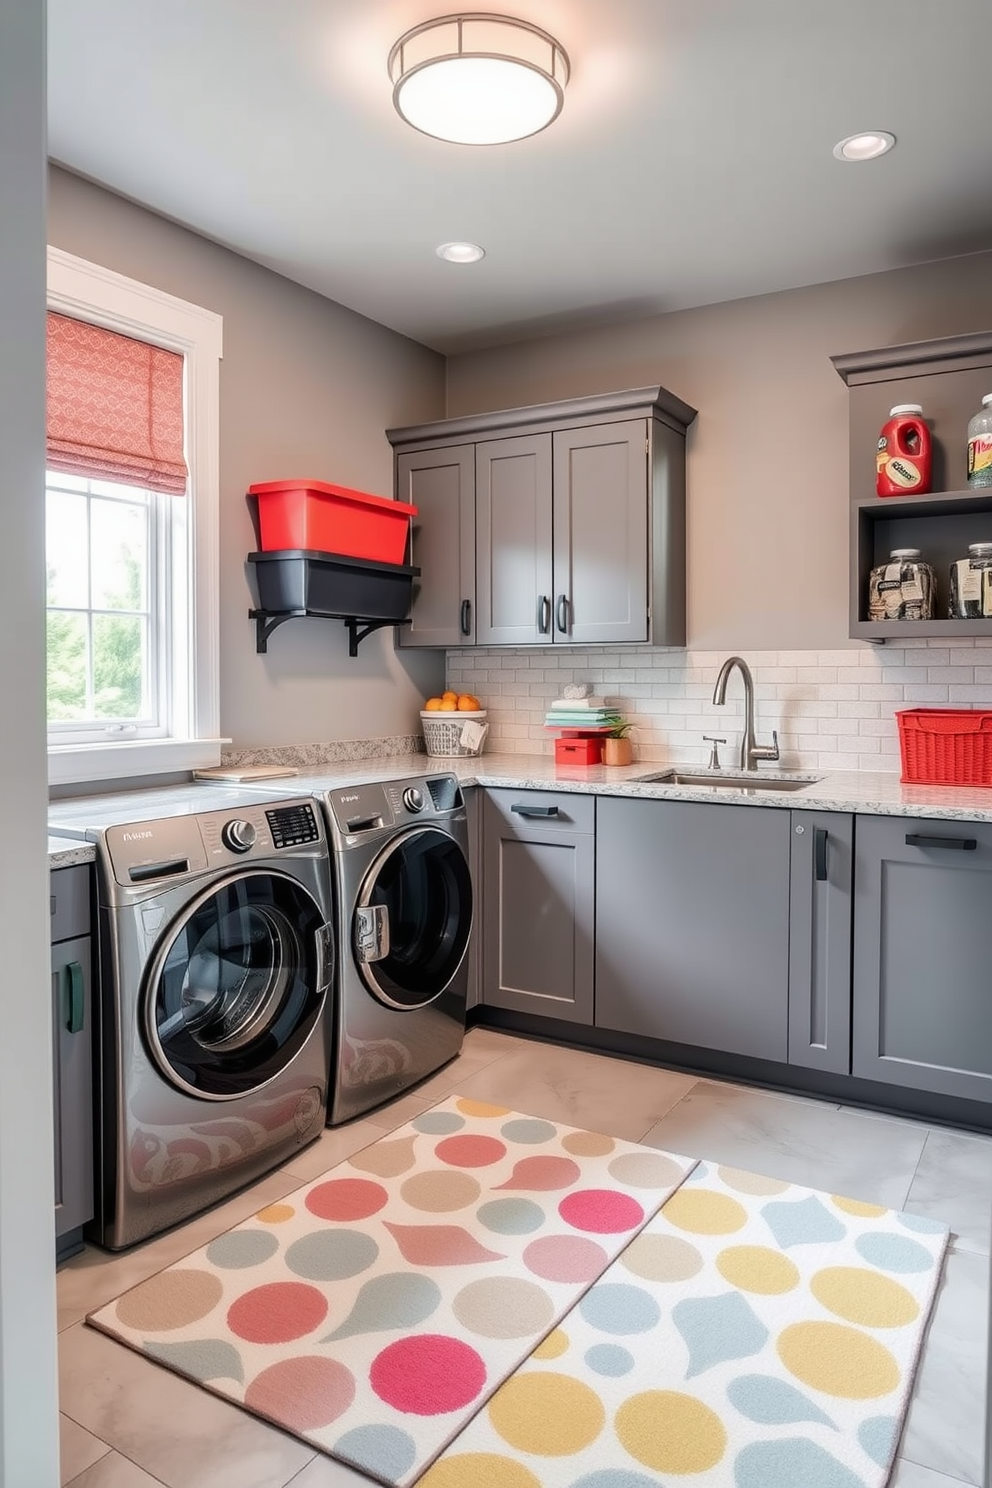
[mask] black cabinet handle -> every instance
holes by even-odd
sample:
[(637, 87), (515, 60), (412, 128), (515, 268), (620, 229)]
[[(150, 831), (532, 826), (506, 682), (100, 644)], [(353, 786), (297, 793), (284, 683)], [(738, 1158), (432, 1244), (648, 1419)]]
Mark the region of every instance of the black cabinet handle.
[(540, 634), (548, 634), (551, 626), (551, 602), (548, 595), (540, 595), (538, 602), (538, 611), (537, 626)]
[(67, 986), (65, 1025), (70, 1034), (77, 1034), (83, 1030), (85, 1012), (83, 971), (80, 962), (70, 962), (65, 967)]
[(559, 632), (563, 634), (568, 634), (569, 612), (569, 601), (567, 595), (563, 593), (558, 597), (557, 606), (557, 627)]
[(470, 599), (464, 599), (461, 604), (460, 623), (460, 631), (463, 636), (470, 636), (471, 632), (471, 614), (472, 608)]
[(905, 841), (908, 846), (924, 848), (932, 848), (952, 850), (973, 851), (977, 849), (977, 839), (971, 838), (943, 837), (935, 835), (910, 833), (906, 835)]
[(559, 808), (555, 806), (537, 806), (518, 804), (511, 804), (511, 811), (524, 817), (537, 818), (553, 818), (559, 814)]
[(814, 828), (814, 864), (815, 880), (820, 881), (826, 881), (828, 877), (827, 855), (828, 839), (828, 830), (821, 828)]

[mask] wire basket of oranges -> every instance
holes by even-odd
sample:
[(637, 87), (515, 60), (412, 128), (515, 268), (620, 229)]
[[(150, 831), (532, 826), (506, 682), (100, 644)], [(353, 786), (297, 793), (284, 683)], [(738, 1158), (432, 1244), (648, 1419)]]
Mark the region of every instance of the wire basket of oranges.
[(456, 758), (476, 756), (482, 753), (488, 731), (487, 713), (476, 696), (448, 691), (427, 700), (421, 718), (427, 756), (441, 758)]

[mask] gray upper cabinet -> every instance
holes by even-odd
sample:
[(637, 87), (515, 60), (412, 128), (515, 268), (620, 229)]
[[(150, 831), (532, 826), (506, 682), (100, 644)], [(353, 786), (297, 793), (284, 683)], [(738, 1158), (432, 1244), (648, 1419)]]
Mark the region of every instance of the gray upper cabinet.
[(483, 442), (476, 445), (477, 593), (478, 615), (475, 640), (482, 645), (511, 645), (548, 644), (552, 637), (552, 442), (548, 434), (533, 434)]
[(785, 1063), (788, 1055), (790, 811), (774, 808), (602, 798), (597, 805), (596, 914), (596, 1027)]
[(462, 445), (449, 448), (441, 447), (398, 455), (396, 463), (397, 499), (413, 504), (419, 509), (413, 530), (413, 546), (421, 575), (416, 584), (411, 624), (398, 628), (399, 645), (453, 647), (475, 641), (475, 571), (476, 525), (474, 451), (471, 446)]
[(498, 790), (485, 793), (484, 806), (484, 928), (482, 1001), (492, 1006), (587, 1025), (593, 1022), (593, 920), (595, 844), (595, 803), (591, 797), (551, 792)]
[(411, 625), (400, 631), (401, 645), (582, 645), (645, 641), (672, 646), (685, 643), (685, 435), (696, 411), (663, 388), (657, 387), (509, 410), (387, 431), (396, 452), (396, 494), (421, 508), (414, 525), (413, 560), (422, 570)]
[(992, 1000), (989, 971), (989, 925), (992, 906), (992, 825), (899, 817), (858, 816), (856, 829), (853, 1074), (878, 1081), (987, 1102), (992, 1100)]
[(584, 429), (566, 430), (553, 434), (553, 640), (578, 644), (645, 641), (648, 637), (648, 441), (646, 420), (640, 419)]
[(851, 1044), (851, 956), (854, 817), (848, 814), (793, 810), (791, 818), (789, 965), (789, 1063), (839, 1074), (850, 1074)]

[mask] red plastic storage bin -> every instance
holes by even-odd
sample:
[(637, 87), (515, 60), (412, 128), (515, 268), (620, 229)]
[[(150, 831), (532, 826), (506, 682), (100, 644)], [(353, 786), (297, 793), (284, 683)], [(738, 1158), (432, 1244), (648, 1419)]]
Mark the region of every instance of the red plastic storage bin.
[(560, 737), (555, 740), (555, 764), (590, 765), (601, 763), (603, 752), (603, 739), (594, 737)]
[(902, 765), (902, 783), (992, 786), (992, 711), (976, 709), (918, 708), (897, 711)]
[(402, 564), (405, 560), (411, 518), (417, 514), (417, 507), (320, 481), (284, 481), (253, 484), (248, 493), (256, 501), (259, 548), (263, 551), (301, 550), (329, 552), (378, 562)]

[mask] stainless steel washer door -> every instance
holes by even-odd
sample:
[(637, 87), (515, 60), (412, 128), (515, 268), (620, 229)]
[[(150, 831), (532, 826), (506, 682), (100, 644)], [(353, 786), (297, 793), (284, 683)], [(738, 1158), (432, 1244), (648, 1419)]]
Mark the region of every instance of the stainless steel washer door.
[(442, 995), (454, 978), (466, 952), (473, 914), (472, 887), (467, 860), (461, 846), (448, 834), (430, 825), (403, 833), (392, 840), (373, 863), (362, 884), (353, 918), (352, 941), (353, 956), (367, 988), (378, 1000), (391, 1008), (407, 1010), (423, 1007)]
[(265, 1085), (289, 1065), (306, 1042), (319, 1017), (331, 972), (330, 934), (317, 903), (297, 881), (280, 873), (249, 870), (216, 884), (192, 901), (171, 925), (149, 969), (144, 995), (145, 1031), (153, 1056), (163, 1074), (177, 1087), (209, 1100), (235, 1099)]

